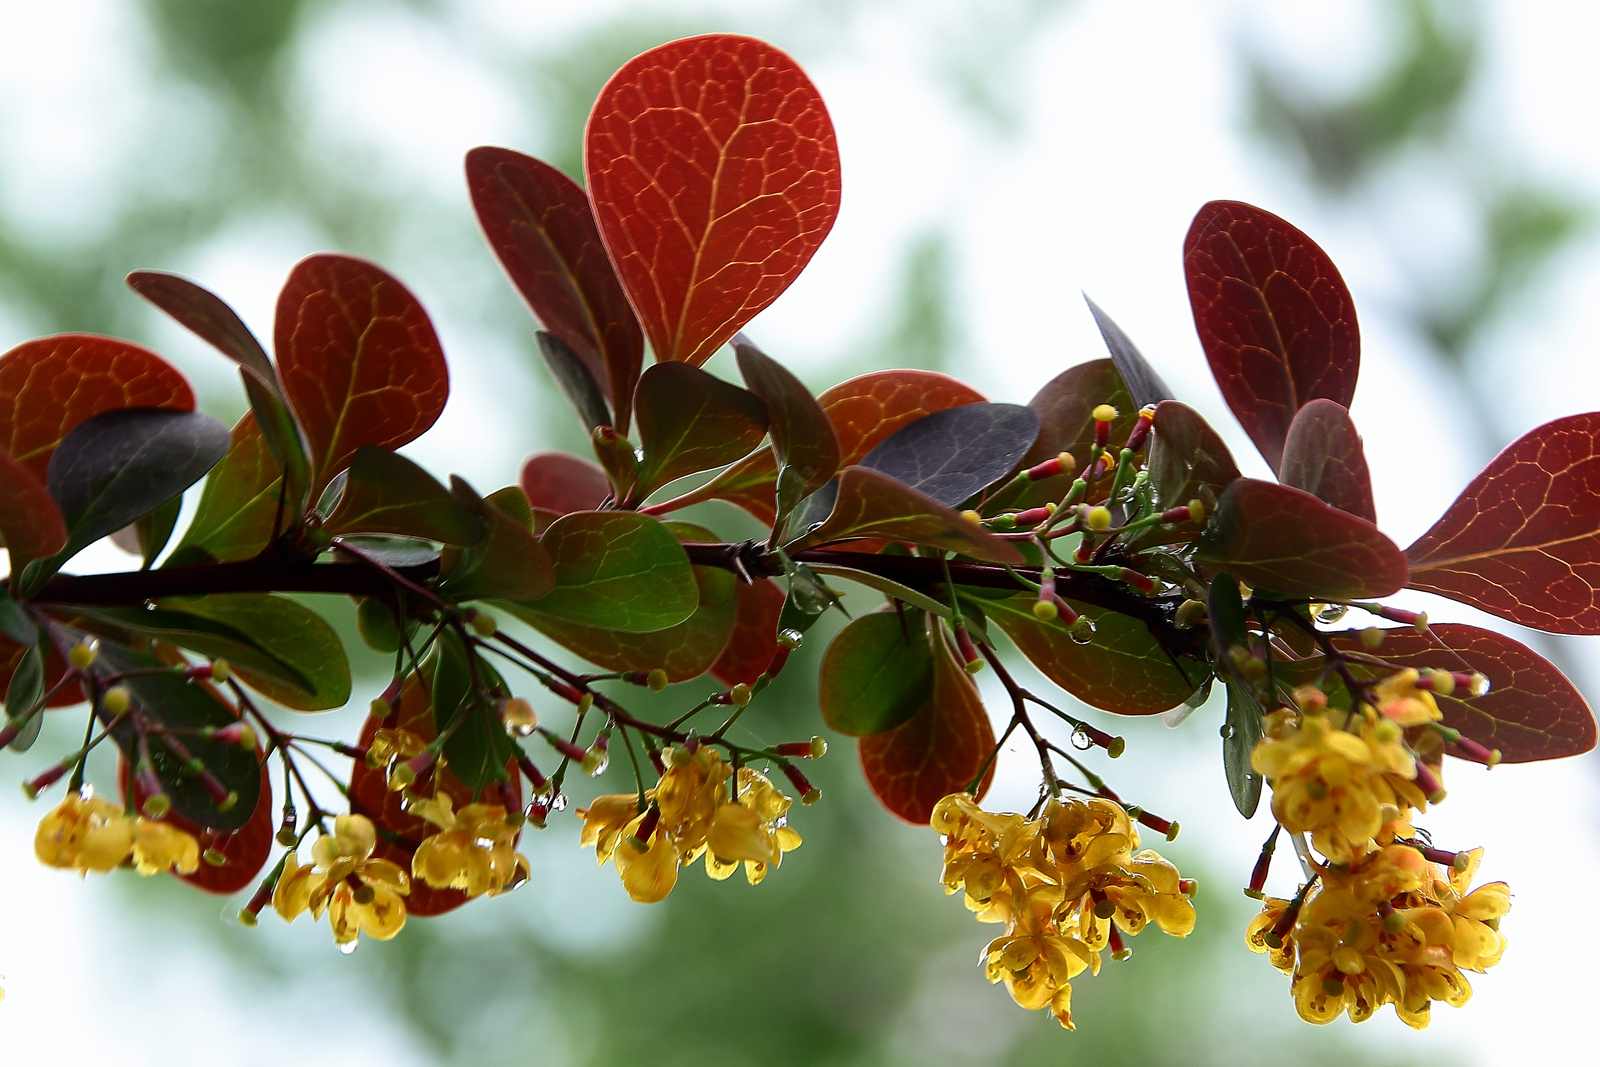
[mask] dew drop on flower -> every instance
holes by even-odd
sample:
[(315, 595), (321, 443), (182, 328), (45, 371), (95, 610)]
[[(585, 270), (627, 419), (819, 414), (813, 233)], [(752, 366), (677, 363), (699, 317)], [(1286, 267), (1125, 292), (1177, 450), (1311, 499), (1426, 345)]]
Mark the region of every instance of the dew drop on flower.
[(354, 953), (359, 945), (359, 941), (353, 940), (339, 945), (339, 950), (343, 955), (348, 956)]
[(1074, 748), (1081, 750), (1086, 750), (1093, 747), (1093, 742), (1087, 731), (1080, 727), (1074, 730), (1071, 736), (1071, 742)]
[(549, 806), (551, 810), (558, 811), (565, 811), (568, 805), (568, 799), (564, 793), (557, 793), (551, 798)]
[(1316, 614), (1317, 621), (1326, 624), (1333, 624), (1339, 622), (1347, 614), (1348, 608), (1341, 604), (1328, 604), (1320, 607)]

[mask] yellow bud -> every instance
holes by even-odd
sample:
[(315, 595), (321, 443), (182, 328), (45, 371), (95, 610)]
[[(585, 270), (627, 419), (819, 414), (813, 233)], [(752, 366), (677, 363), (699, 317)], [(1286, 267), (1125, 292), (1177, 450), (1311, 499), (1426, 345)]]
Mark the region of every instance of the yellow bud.
[(1108, 508), (1101, 504), (1086, 510), (1083, 517), (1083, 524), (1089, 530), (1098, 532), (1109, 529), (1112, 523), (1112, 515)]
[(685, 747), (674, 745), (664, 749), (663, 756), (668, 766), (681, 769), (690, 765), (693, 761), (693, 755)]
[(392, 713), (393, 709), (389, 702), (380, 697), (372, 700), (369, 704), (369, 713), (375, 718), (386, 718)]
[(244, 926), (253, 928), (257, 926), (259, 921), (258, 916), (247, 908), (241, 908), (238, 913), (238, 921)]
[(1360, 632), (1360, 643), (1368, 650), (1376, 650), (1382, 643), (1384, 639), (1384, 631), (1377, 627), (1368, 627)]
[(471, 620), (472, 629), (481, 637), (488, 638), (493, 636), (497, 629), (496, 619), (491, 615), (480, 611), (474, 614)]
[(663, 691), (669, 683), (669, 679), (667, 673), (662, 667), (652, 668), (647, 677), (647, 685), (650, 690), (656, 692)]
[(982, 671), (985, 665), (985, 661), (981, 658), (977, 658), (969, 661), (963, 665), (967, 673), (974, 675)]
[(86, 641), (81, 641), (72, 647), (68, 654), (68, 660), (72, 667), (80, 670), (85, 669), (93, 663), (96, 656), (96, 645)]
[[(1057, 458), (1061, 468), (1061, 475), (1070, 475), (1074, 473), (1076, 469), (1076, 462), (1074, 457), (1068, 452), (1060, 452)], [(1054, 510), (1055, 504), (1048, 503), (1044, 506), (1050, 511)]]
[[(815, 759), (819, 759), (826, 754), (828, 747), (826, 742), (822, 737), (814, 735), (811, 739), (811, 757)], [(1498, 757), (1498, 751), (1494, 754)]]
[(817, 802), (821, 799), (821, 791), (814, 787), (805, 792), (801, 798), (802, 805), (811, 805)]
[(414, 784), (416, 777), (415, 773), (407, 763), (398, 763), (392, 768), (387, 785), (389, 790), (398, 792)]
[(1398, 724), (1389, 719), (1382, 719), (1373, 729), (1373, 739), (1382, 744), (1388, 744), (1399, 740), (1402, 731)]
[(974, 510), (968, 509), (961, 512), (961, 517), (974, 524), (981, 524), (982, 520), (981, 514)]
[(214, 848), (207, 848), (202, 853), (202, 858), (209, 866), (218, 867), (224, 866), (227, 861), (225, 854), (219, 850)]
[(748, 705), (751, 701), (753, 694), (748, 684), (744, 683), (738, 683), (729, 690), (729, 701), (736, 707), (742, 708)]
[(1425, 612), (1419, 614), (1414, 624), (1415, 631), (1420, 634), (1426, 632), (1428, 628), (1428, 614)]
[(1451, 672), (1440, 670), (1433, 670), (1430, 674), (1434, 690), (1439, 696), (1447, 696), (1453, 693), (1455, 688), (1455, 681)]
[(1115, 420), (1118, 416), (1118, 412), (1116, 408), (1109, 404), (1100, 404), (1093, 409), (1092, 416), (1096, 421), (1105, 422), (1109, 422)]
[(104, 711), (112, 715), (121, 715), (127, 711), (131, 702), (130, 692), (124, 687), (119, 685), (113, 687), (105, 692), (102, 698), (102, 706)]
[(171, 806), (170, 798), (165, 793), (157, 793), (146, 798), (141, 807), (142, 814), (147, 818), (153, 820), (159, 820), (167, 814)]
[(231, 666), (226, 659), (219, 658), (213, 661), (211, 669), (212, 680), (220, 684), (228, 682), (231, 676)]
[(1179, 836), (1180, 830), (1180, 823), (1173, 820), (1166, 834), (1166, 840), (1173, 841)]
[(1200, 499), (1192, 499), (1188, 505), (1192, 522), (1193, 521), (1199, 522), (1205, 518), (1206, 510), (1205, 504)]
[(1039, 620), (1043, 622), (1052, 622), (1058, 617), (1059, 612), (1055, 602), (1048, 600), (1036, 600), (1032, 606), (1032, 614)]

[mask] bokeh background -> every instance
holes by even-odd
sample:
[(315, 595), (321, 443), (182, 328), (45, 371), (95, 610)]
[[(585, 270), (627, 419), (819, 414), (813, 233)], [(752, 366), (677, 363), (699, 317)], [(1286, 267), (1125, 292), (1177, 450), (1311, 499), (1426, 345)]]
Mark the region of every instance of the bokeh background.
[[(1367, 356), (1355, 410), (1374, 468), (1380, 520), (1402, 545), (1421, 533), (1496, 449), (1547, 418), (1600, 406), (1600, 139), (1594, 135), (1600, 10), (1574, 2), (1154, 0), (726, 0), (0, 0), (0, 349), (47, 331), (107, 331), (155, 346), (192, 376), (205, 408), (231, 422), (245, 407), (232, 367), (143, 305), (120, 282), (138, 266), (181, 271), (212, 286), (268, 337), (277, 284), (300, 256), (328, 248), (378, 259), (429, 307), (451, 360), (453, 395), (441, 423), (407, 452), (486, 488), (509, 483), (527, 451), (583, 444), (533, 353), (533, 325), (477, 233), (461, 177), (462, 154), (477, 143), (512, 145), (580, 174), (581, 124), (604, 78), (630, 55), (670, 38), (711, 30), (754, 33), (792, 51), (821, 87), (840, 135), (846, 194), (837, 227), (807, 272), (748, 332), (818, 388), (864, 370), (913, 365), (955, 373), (997, 398), (1021, 401), (1065, 366), (1103, 355), (1080, 290), (1114, 314), (1174, 388), (1229, 432), (1249, 473), (1265, 469), (1230, 424), (1194, 338), (1179, 261), (1189, 217), (1206, 199), (1243, 198), (1285, 215), (1327, 247), (1356, 295)], [(1213, 706), (1173, 731), (1156, 722), (1102, 723), (1130, 738), (1111, 784), (1185, 825), (1167, 853), (1201, 881), (1200, 930), (1182, 943), (1152, 932), (1133, 942), (1134, 958), (1075, 984), (1076, 1034), (1016, 1008), (974, 965), (992, 932), (941, 893), (934, 835), (898, 824), (869, 801), (843, 738), (816, 771), (827, 798), (795, 818), (807, 844), (759, 889), (687, 876), (664, 905), (637, 907), (578, 844), (570, 815), (526, 839), (532, 884), (341, 957), (324, 928), (234, 925), (235, 902), (200, 896), (166, 879), (76, 879), (34, 864), (32, 826), (45, 809), (0, 790), (0, 1061), (57, 1057), (126, 1064), (842, 1064), (1228, 1063), (1269, 1055), (1308, 1064), (1581, 1062), (1590, 1037), (1599, 943), (1585, 899), (1597, 876), (1596, 759), (1451, 774), (1452, 797), (1428, 823), (1445, 847), (1488, 846), (1484, 877), (1512, 881), (1511, 950), (1464, 1010), (1441, 1009), (1425, 1035), (1392, 1018), (1312, 1029), (1295, 1019), (1285, 979), (1242, 946), (1251, 904), (1239, 892), (1268, 825), (1240, 822), (1226, 797)], [(804, 737), (814, 731), (815, 639), (751, 718), (762, 737)], [(1535, 637), (1591, 694), (1600, 692), (1594, 646)], [(1015, 751), (1003, 757), (995, 804), (1028, 805), (1037, 770)], [(733, 510), (710, 504), (700, 518), (734, 538), (746, 529)], [(5, 755), (0, 766), (15, 781), (49, 757)], [(352, 639), (362, 697), (382, 684)], [(353, 731), (358, 715), (335, 711), (316, 730)], [(83, 559), (83, 568), (126, 566), (109, 548)], [(1436, 616), (1472, 620), (1469, 610), (1432, 603)]]

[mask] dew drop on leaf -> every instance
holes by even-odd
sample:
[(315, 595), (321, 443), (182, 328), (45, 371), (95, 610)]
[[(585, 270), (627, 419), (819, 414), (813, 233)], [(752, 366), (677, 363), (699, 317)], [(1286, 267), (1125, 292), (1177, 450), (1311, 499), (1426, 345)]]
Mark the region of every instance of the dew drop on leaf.
[(1344, 604), (1328, 604), (1320, 607), (1316, 614), (1317, 621), (1326, 624), (1334, 624), (1343, 619), (1347, 613), (1348, 609)]

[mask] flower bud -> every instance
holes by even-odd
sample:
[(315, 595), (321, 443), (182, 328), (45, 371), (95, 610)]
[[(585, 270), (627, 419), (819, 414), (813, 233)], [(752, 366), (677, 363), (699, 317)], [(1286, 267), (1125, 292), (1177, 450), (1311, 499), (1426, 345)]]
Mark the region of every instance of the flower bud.
[(669, 685), (669, 676), (663, 668), (658, 667), (650, 670), (647, 677), (646, 683), (649, 689), (654, 692), (661, 692)]
[(70, 649), (68, 655), (68, 661), (72, 667), (81, 670), (88, 668), (95, 660), (97, 652), (97, 644), (87, 640), (81, 640)]
[(218, 658), (210, 664), (211, 679), (220, 684), (227, 683), (232, 676), (231, 665), (226, 659)]
[(1113, 519), (1110, 510), (1101, 504), (1091, 507), (1085, 508), (1080, 515), (1080, 520), (1086, 529), (1096, 532), (1103, 532), (1111, 527)]
[(105, 691), (101, 699), (102, 707), (105, 712), (114, 716), (119, 716), (127, 712), (131, 703), (131, 694), (125, 686), (117, 685)]
[(729, 691), (730, 703), (736, 707), (742, 708), (747, 706), (752, 701), (753, 695), (750, 686), (742, 682), (734, 685)]
[(480, 611), (475, 611), (470, 617), (469, 622), (473, 630), (478, 636), (486, 639), (494, 636), (497, 630), (497, 622), (493, 615)]

